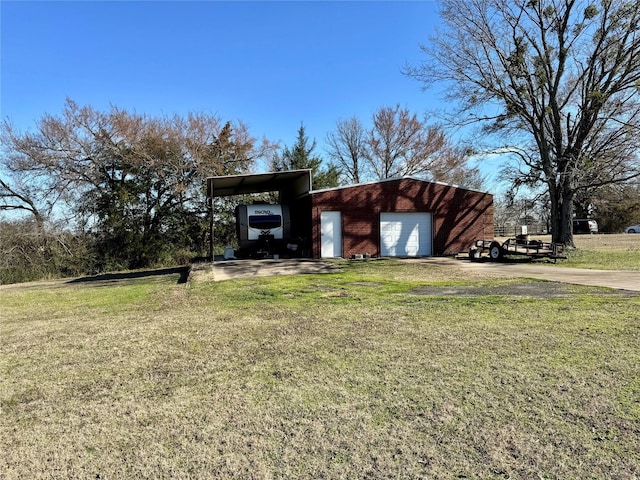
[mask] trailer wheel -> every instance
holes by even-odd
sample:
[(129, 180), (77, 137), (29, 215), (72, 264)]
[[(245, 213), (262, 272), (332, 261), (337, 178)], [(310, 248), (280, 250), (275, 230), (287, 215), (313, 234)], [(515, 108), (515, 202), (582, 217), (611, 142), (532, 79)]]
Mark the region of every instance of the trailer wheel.
[(499, 243), (497, 242), (492, 242), (490, 246), (489, 255), (492, 261), (498, 261), (502, 260), (503, 256), (503, 250)]

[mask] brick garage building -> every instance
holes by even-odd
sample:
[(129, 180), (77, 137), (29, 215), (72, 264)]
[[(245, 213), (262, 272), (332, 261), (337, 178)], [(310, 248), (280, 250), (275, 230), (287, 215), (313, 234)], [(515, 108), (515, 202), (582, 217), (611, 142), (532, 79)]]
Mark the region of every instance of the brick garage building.
[(389, 256), (422, 256), (454, 254), (468, 249), (476, 239), (493, 238), (493, 196), (488, 193), (470, 190), (440, 183), (407, 177), (403, 178), (309, 192), (311, 214), (311, 251), (314, 258), (342, 257), (349, 258), (354, 255)]
[[(354, 255), (389, 256), (422, 256), (454, 254), (468, 250), (476, 239), (492, 239), (494, 234), (493, 217), (493, 198), (491, 194), (408, 177), (315, 191), (311, 191), (311, 173), (308, 169), (294, 171), (214, 177), (207, 178), (207, 195), (211, 201), (211, 239), (214, 228), (213, 198), (263, 192), (278, 192), (278, 202), (289, 206), (292, 243), (303, 245), (296, 254), (316, 258), (344, 257), (349, 258)], [(210, 255), (213, 259), (213, 242), (210, 243)]]

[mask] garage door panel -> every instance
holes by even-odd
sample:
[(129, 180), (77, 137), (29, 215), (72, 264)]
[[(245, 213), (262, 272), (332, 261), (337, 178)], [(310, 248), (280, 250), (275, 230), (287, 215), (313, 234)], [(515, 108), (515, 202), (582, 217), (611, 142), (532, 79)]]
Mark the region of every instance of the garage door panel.
[(424, 256), (431, 255), (431, 247), (432, 243), (431, 232), (431, 214), (420, 212), (407, 212), (403, 213), (381, 213), (380, 222), (380, 234), (381, 256)]

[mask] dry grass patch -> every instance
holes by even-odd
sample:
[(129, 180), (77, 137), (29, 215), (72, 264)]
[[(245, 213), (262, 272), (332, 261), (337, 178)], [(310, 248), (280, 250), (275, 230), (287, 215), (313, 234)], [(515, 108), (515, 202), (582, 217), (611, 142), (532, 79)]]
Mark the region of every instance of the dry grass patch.
[(631, 252), (640, 253), (640, 235), (626, 234), (597, 234), (593, 235), (578, 235), (574, 236), (576, 247), (582, 249), (590, 251), (608, 250), (618, 252)]
[(534, 298), (479, 294), (474, 296), (414, 295), (416, 288), (447, 285), (490, 286), (507, 280), (448, 279), (441, 267), (419, 265), (424, 279), (415, 279), (419, 268), (399, 262), (346, 263), (342, 273), (175, 285), (173, 280), (137, 283), (123, 287), (63, 286), (54, 290), (0, 289), (3, 307), (0, 325), (0, 478), (636, 478), (640, 473), (640, 352), (639, 299), (585, 287), (566, 287), (567, 298)]

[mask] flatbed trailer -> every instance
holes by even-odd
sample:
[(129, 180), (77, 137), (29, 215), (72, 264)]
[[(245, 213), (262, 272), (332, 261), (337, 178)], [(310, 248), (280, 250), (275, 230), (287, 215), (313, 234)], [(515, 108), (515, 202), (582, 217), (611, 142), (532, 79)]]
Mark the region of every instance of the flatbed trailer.
[(482, 258), (483, 253), (487, 253), (490, 260), (495, 261), (499, 261), (503, 260), (505, 256), (525, 256), (533, 259), (542, 258), (547, 258), (554, 261), (567, 258), (564, 254), (564, 245), (560, 243), (553, 243), (536, 240), (529, 240), (528, 236), (522, 235), (514, 238), (510, 238), (501, 243), (496, 240), (476, 240), (469, 252), (469, 259), (474, 260)]

